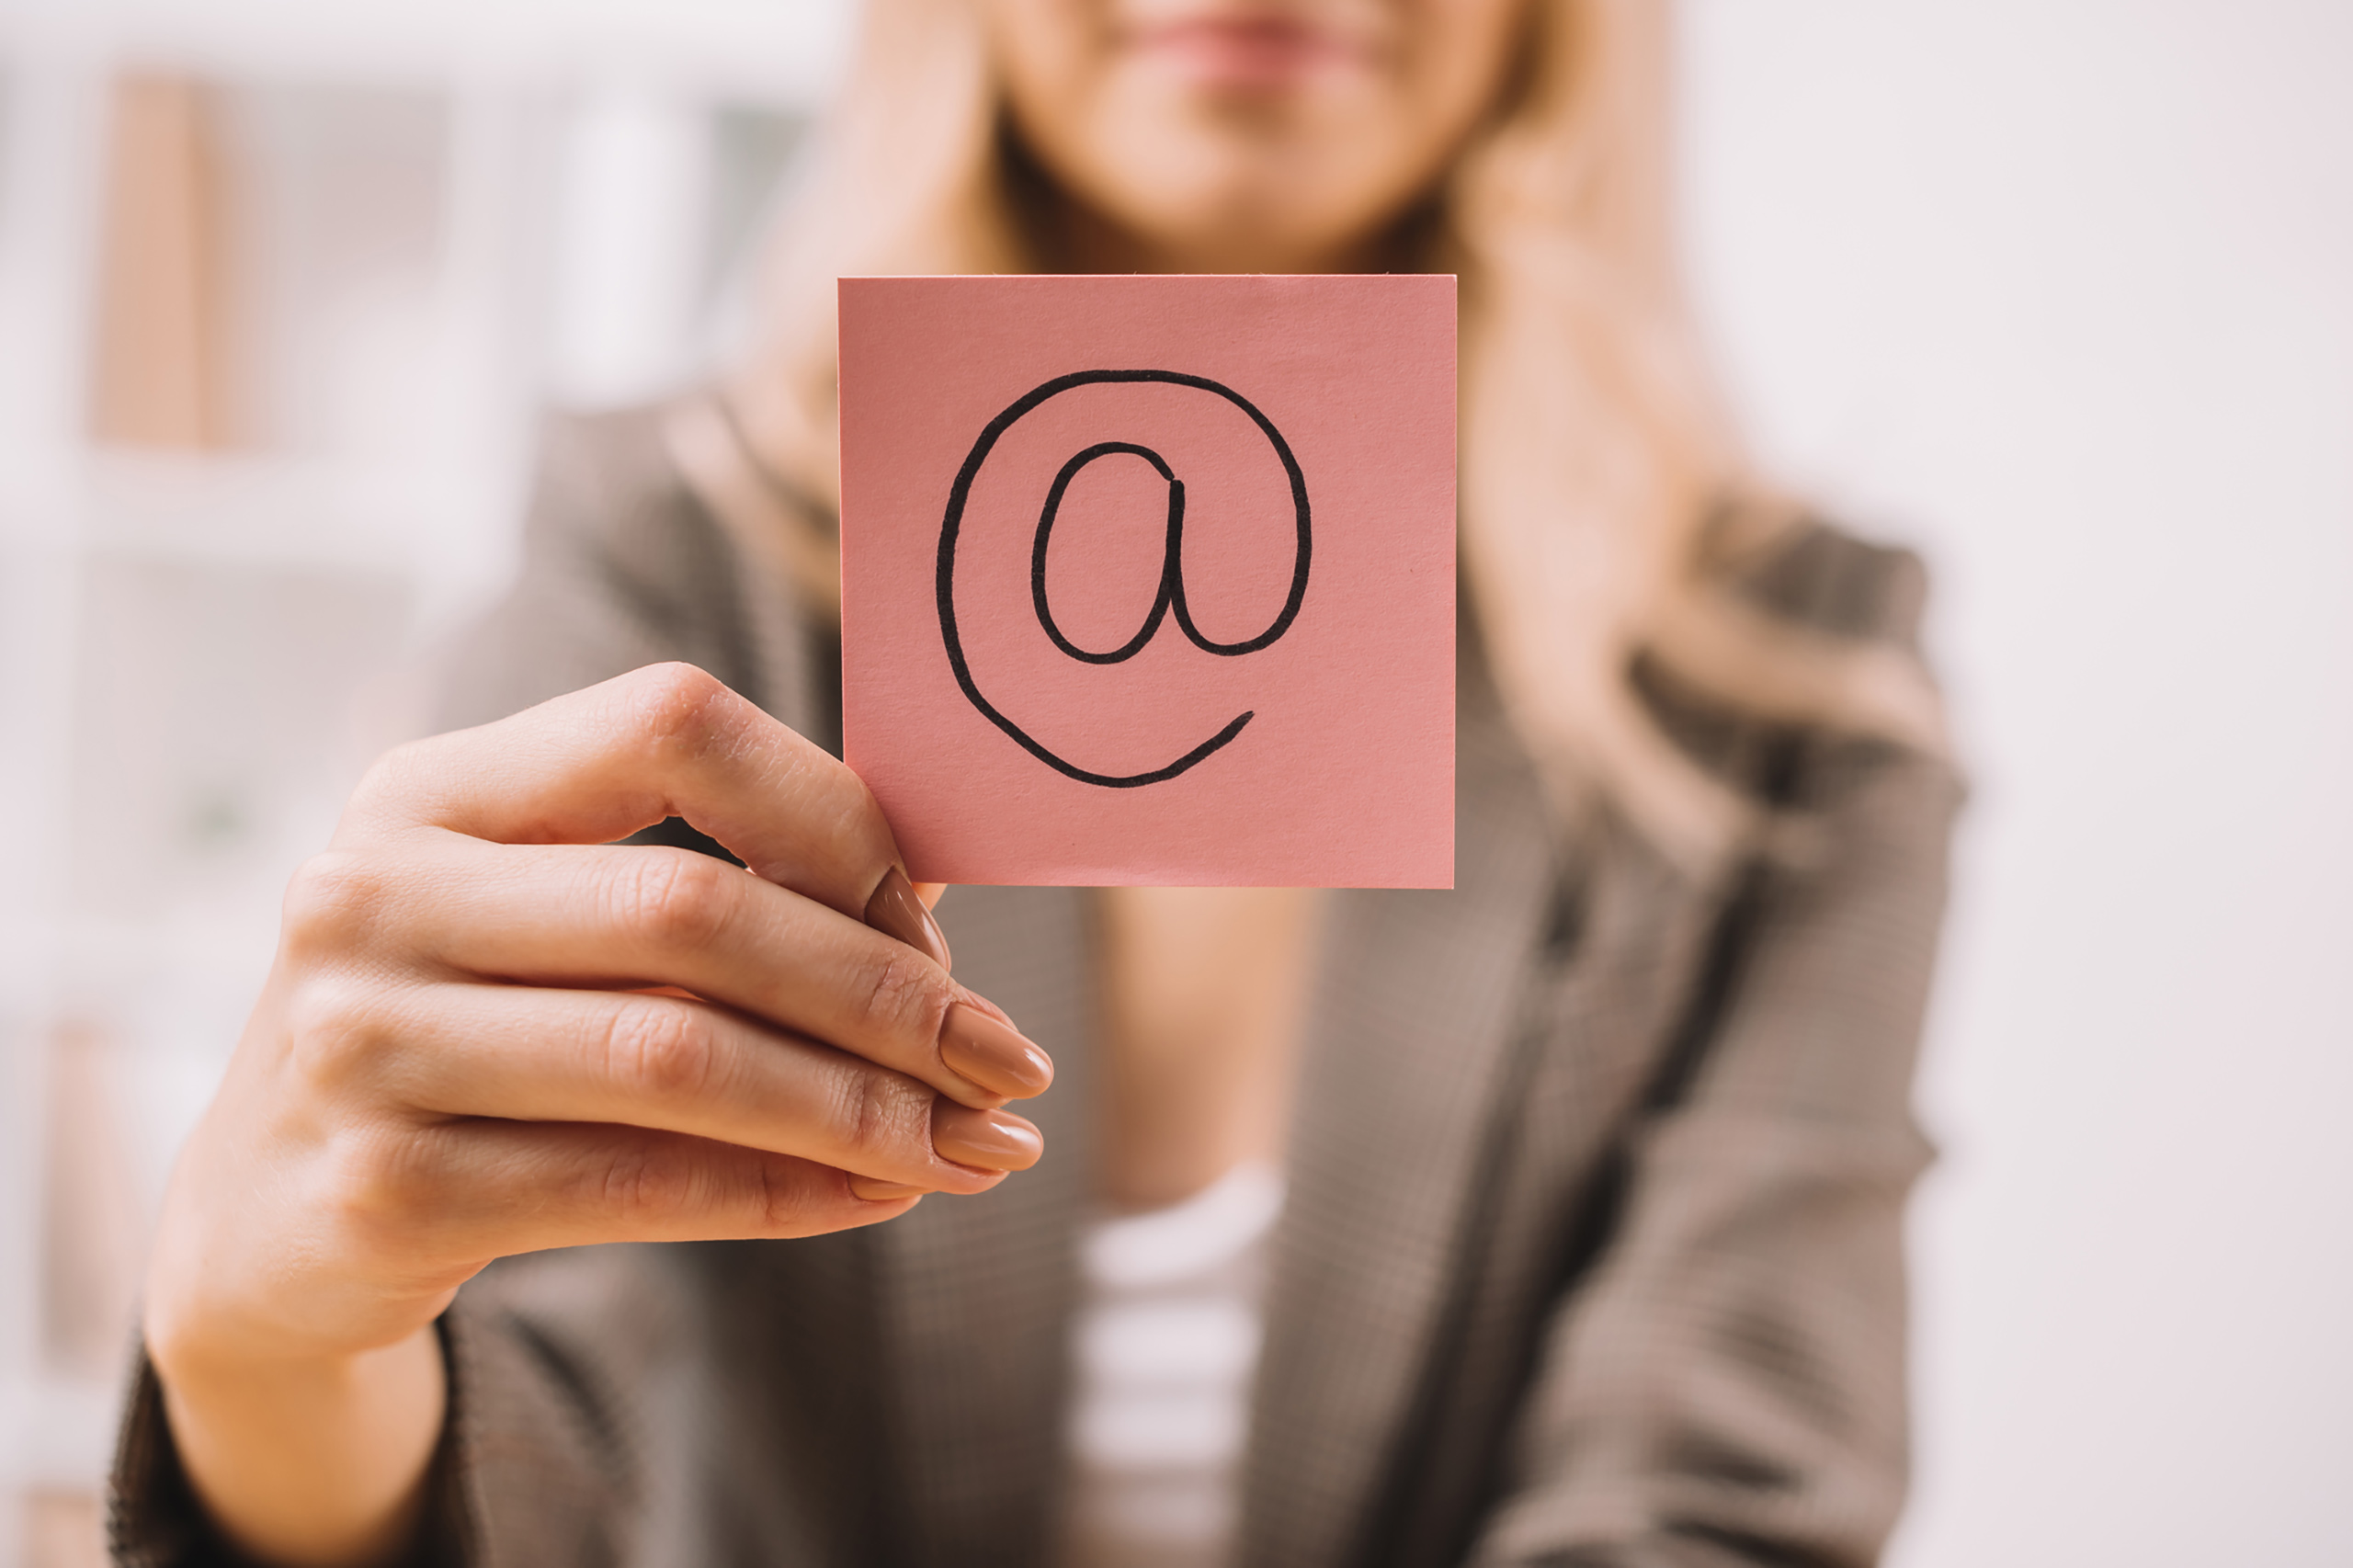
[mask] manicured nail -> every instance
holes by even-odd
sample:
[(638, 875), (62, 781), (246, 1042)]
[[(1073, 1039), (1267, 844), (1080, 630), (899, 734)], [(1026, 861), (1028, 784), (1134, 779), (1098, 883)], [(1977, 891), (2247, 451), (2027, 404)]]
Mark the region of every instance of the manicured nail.
[(941, 1058), (948, 1068), (992, 1093), (1012, 1098), (1025, 1098), (1042, 1093), (1053, 1080), (1052, 1062), (1042, 1050), (1005, 1023), (968, 1003), (957, 1003), (948, 1009), (938, 1041)]
[(929, 910), (921, 903), (904, 871), (893, 863), (872, 892), (864, 910), (864, 921), (869, 926), (923, 952), (946, 970), (950, 967), (950, 955), (944, 935)]
[(916, 1186), (888, 1182), (852, 1174), (848, 1179), (848, 1185), (855, 1195), (867, 1201), (890, 1202), (926, 1193), (931, 1189)]
[(1044, 1147), (1040, 1131), (1026, 1119), (1003, 1110), (980, 1111), (941, 1099), (934, 1110), (932, 1142), (935, 1152), (946, 1160), (993, 1170), (1024, 1170), (1038, 1161)]

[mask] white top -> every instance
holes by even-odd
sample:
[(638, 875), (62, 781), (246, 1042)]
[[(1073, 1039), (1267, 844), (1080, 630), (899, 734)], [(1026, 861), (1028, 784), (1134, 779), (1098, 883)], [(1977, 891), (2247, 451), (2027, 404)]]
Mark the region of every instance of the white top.
[(1075, 1381), (1068, 1430), (1071, 1486), (1064, 1559), (1071, 1568), (1213, 1568), (1226, 1562), (1236, 1517), (1251, 1386), (1259, 1350), (1267, 1242), (1285, 1196), (1281, 1174), (1270, 1165), (1247, 1162), (1188, 1200), (1138, 1215), (1094, 1220), (1081, 1233), (1081, 1299), (1075, 1320)]

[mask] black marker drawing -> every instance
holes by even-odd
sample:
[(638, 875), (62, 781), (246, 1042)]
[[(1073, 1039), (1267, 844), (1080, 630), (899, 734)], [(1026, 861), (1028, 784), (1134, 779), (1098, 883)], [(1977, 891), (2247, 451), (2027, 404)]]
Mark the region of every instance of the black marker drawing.
[[(1303, 474), (1281, 433), (1257, 408), (1230, 388), (1205, 378), (1162, 370), (1098, 370), (1072, 373), (1045, 382), (1012, 403), (986, 426), (957, 474), (948, 503), (938, 551), (936, 589), (942, 635), (950, 665), (964, 694), (980, 712), (1039, 759), (1078, 781), (1110, 788), (1132, 788), (1176, 778), (1233, 741), (1256, 714), (1245, 710), (1211, 737), (1165, 767), (1131, 776), (1105, 775), (1076, 767), (1039, 743), (986, 699), (971, 673), (958, 632), (953, 597), (956, 545), (971, 487), (995, 444), (1014, 424), (1051, 398), (1073, 388), (1100, 383), (1156, 382), (1194, 388), (1221, 396), (1246, 414), (1267, 437), (1288, 475), (1297, 523), (1293, 576), (1283, 608), (1269, 626), (1256, 637), (1231, 643), (1215, 642), (1198, 631), (1187, 602), (1182, 563), (1185, 487), (1159, 453), (1139, 444), (1113, 441), (1087, 447), (1064, 462), (1049, 489), (1034, 538), (1031, 563), (1032, 603), (1040, 625), (1058, 649), (1074, 659), (1097, 665), (1122, 663), (1147, 646), (1171, 610), (1186, 638), (1207, 653), (1233, 657), (1261, 650), (1283, 637), (1300, 612), (1308, 582), (1311, 551), (1310, 508)], [(1113, 454), (1132, 455), (1150, 463), (1167, 486), (1168, 499), (1161, 581), (1153, 606), (1135, 635), (1116, 650), (1099, 653), (1079, 648), (1062, 632), (1051, 613), (1046, 585), (1047, 549), (1062, 501), (1072, 481), (1088, 463)]]

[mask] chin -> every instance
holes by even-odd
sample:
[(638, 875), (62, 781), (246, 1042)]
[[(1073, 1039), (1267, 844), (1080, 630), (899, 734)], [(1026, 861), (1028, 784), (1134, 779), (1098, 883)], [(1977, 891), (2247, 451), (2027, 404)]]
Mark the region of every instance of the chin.
[[(1246, 270), (1295, 270), (1308, 259), (1342, 250), (1365, 223), (1353, 221), (1356, 207), (1371, 205), (1348, 199), (1358, 183), (1288, 139), (1219, 134), (1174, 137), (1164, 133), (1128, 142), (1138, 156), (1120, 160), (1097, 184), (1094, 199), (1131, 231), (1177, 255), (1254, 256)], [(1267, 264), (1269, 257), (1297, 258), (1298, 266)]]

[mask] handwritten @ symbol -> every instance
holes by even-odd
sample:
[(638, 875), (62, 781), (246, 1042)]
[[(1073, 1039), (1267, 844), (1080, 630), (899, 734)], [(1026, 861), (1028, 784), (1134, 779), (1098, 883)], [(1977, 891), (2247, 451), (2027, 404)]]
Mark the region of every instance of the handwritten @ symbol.
[[(1107, 441), (1085, 448), (1063, 464), (1046, 495), (1034, 538), (1031, 562), (1032, 604), (1040, 625), (1057, 648), (1072, 659), (1102, 665), (1131, 659), (1149, 643), (1171, 611), (1184, 635), (1199, 648), (1220, 656), (1238, 656), (1260, 650), (1281, 639), (1300, 612), (1309, 578), (1312, 520), (1304, 477), (1286, 440), (1261, 411), (1230, 388), (1209, 379), (1168, 370), (1085, 370), (1047, 381), (1008, 406), (985, 426), (956, 475), (945, 514), (937, 557), (936, 591), (942, 635), (949, 660), (963, 694), (983, 716), (1039, 759), (1076, 781), (1109, 788), (1133, 788), (1176, 778), (1233, 742), (1255, 716), (1255, 710), (1243, 712), (1209, 738), (1164, 767), (1131, 775), (1108, 775), (1083, 768), (1052, 752), (997, 709), (981, 691), (971, 671), (958, 631), (953, 592), (958, 537), (972, 486), (997, 441), (1019, 420), (1052, 397), (1074, 388), (1105, 383), (1159, 383), (1191, 388), (1222, 398), (1248, 415), (1268, 442), (1288, 475), (1297, 528), (1292, 579), (1282, 608), (1264, 631), (1236, 642), (1217, 642), (1199, 631), (1188, 604), (1181, 560), (1186, 488), (1159, 453), (1136, 442)], [(1072, 480), (1091, 462), (1114, 453), (1142, 458), (1156, 471), (1168, 489), (1162, 575), (1153, 606), (1134, 636), (1116, 649), (1099, 653), (1078, 647), (1063, 632), (1052, 615), (1046, 586), (1047, 551), (1061, 505)]]

